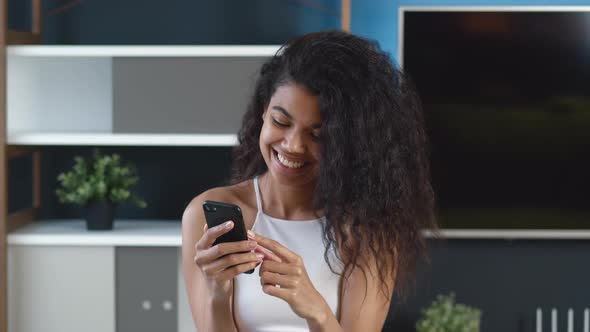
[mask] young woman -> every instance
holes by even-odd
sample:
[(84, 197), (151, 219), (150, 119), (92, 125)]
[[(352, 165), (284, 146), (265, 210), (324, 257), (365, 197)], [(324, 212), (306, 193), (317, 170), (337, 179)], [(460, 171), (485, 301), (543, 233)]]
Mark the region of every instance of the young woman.
[[(425, 246), (419, 230), (436, 228), (433, 216), (434, 195), (430, 184), (425, 132), (419, 102), (399, 70), (392, 65), (387, 55), (370, 41), (342, 32), (330, 31), (309, 34), (290, 41), (262, 67), (249, 108), (244, 116), (234, 157), (233, 182), (228, 186), (211, 189), (194, 198), (184, 212), (182, 224), (184, 276), (194, 320), (199, 331), (381, 331), (394, 290), (401, 290)], [(212, 245), (215, 239), (233, 228), (232, 222), (210, 229), (206, 227), (202, 204), (206, 199), (236, 204), (241, 207), (249, 236), (248, 241)], [(256, 267), (255, 274), (242, 273)]]

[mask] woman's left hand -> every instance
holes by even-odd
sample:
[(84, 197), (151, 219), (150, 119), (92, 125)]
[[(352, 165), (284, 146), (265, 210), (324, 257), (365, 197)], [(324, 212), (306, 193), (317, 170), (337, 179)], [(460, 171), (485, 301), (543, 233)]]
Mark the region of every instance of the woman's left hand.
[(259, 271), (261, 284), (265, 293), (277, 297), (286, 301), (297, 315), (307, 320), (316, 321), (321, 321), (329, 308), (325, 300), (322, 296), (314, 287), (306, 271), (302, 258), (285, 247), (278, 242), (260, 235), (249, 232), (249, 238), (256, 241), (264, 249), (269, 250), (281, 259), (265, 259), (262, 263)]

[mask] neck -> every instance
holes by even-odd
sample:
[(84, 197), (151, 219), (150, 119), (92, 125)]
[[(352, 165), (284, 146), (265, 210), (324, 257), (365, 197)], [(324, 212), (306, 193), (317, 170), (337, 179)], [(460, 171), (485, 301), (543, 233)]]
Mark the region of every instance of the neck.
[(319, 211), (314, 211), (313, 204), (313, 197), (315, 186), (315, 181), (303, 186), (296, 187), (284, 185), (273, 179), (269, 172), (267, 172), (259, 177), (259, 187), (264, 207), (263, 208), (269, 215), (273, 215), (283, 219), (298, 220), (316, 218), (320, 216)]

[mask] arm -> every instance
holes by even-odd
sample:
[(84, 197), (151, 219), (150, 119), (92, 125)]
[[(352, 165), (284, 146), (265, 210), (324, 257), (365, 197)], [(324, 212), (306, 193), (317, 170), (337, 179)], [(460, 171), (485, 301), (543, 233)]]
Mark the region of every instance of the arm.
[[(373, 260), (368, 260), (366, 274), (359, 268), (354, 269), (349, 278), (343, 282), (343, 290), (340, 302), (340, 321), (335, 317), (326, 301), (313, 286), (306, 272), (305, 267), (301, 258), (276, 241), (252, 233), (248, 235), (261, 246), (275, 253), (280, 259), (265, 260), (260, 270), (261, 278), (261, 284), (265, 293), (282, 299), (288, 303), (296, 314), (307, 320), (310, 331), (316, 332), (325, 331), (335, 332), (346, 331), (381, 331), (389, 309), (390, 301), (383, 293), (377, 275), (377, 268)], [(391, 282), (388, 284), (389, 290), (393, 290), (394, 280), (392, 272)], [(280, 288), (274, 286), (278, 284)]]
[(183, 214), (182, 231), (182, 249), (183, 273), (194, 322), (200, 332), (211, 331), (237, 331), (233, 317), (232, 307), (233, 301), (233, 278), (239, 274), (254, 268), (262, 261), (264, 255), (251, 251), (258, 245), (253, 241), (242, 241), (213, 244), (218, 237), (230, 231), (233, 227), (233, 223), (229, 222), (207, 229), (202, 204), (207, 199), (224, 201), (225, 197), (221, 195), (214, 195), (209, 191), (200, 195), (191, 202)]
[[(390, 307), (391, 294), (389, 294), (389, 300), (383, 293), (377, 275), (376, 265), (372, 262), (368, 265), (371, 269), (365, 273), (359, 268), (353, 270), (348, 280), (343, 281), (343, 290), (340, 302), (340, 324), (345, 331), (381, 331)], [(389, 278), (388, 288), (391, 292), (394, 287), (394, 277)]]
[[(340, 300), (340, 321), (338, 321), (326, 303), (324, 310), (318, 313), (313, 320), (307, 320), (311, 331), (315, 332), (324, 331), (370, 331), (381, 332), (389, 310), (390, 301), (383, 293), (377, 277), (375, 264), (369, 264), (370, 270), (366, 272), (366, 276), (360, 268), (354, 269), (348, 279), (343, 281), (343, 289), (342, 296)], [(390, 290), (393, 290), (394, 283), (393, 278), (389, 278), (393, 281), (388, 285)]]
[(232, 283), (221, 293), (219, 297), (215, 297), (210, 293), (206, 284), (205, 276), (195, 263), (196, 250), (195, 245), (204, 234), (204, 228), (206, 224), (204, 214), (202, 210), (202, 203), (205, 199), (201, 195), (194, 199), (184, 211), (182, 219), (182, 257), (183, 273), (191, 311), (195, 325), (200, 332), (211, 331), (237, 331), (233, 318), (232, 309), (232, 300), (231, 296), (233, 289)]

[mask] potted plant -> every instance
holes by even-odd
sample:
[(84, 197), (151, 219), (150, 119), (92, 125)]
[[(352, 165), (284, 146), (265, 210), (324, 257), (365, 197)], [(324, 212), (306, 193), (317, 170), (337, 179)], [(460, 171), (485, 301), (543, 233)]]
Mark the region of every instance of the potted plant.
[(416, 324), (416, 332), (480, 332), (481, 310), (462, 304), (455, 304), (455, 293), (447, 295), (438, 295), (436, 300), (427, 308), (422, 310), (422, 315)]
[(118, 203), (129, 201), (141, 208), (145, 208), (146, 204), (129, 190), (138, 182), (135, 169), (132, 164), (122, 165), (118, 154), (102, 155), (96, 150), (91, 158), (83, 158), (79, 156), (74, 157), (75, 164), (69, 172), (58, 174), (59, 187), (55, 191), (61, 203), (71, 203), (83, 205), (86, 209), (87, 230), (112, 230), (115, 210)]

